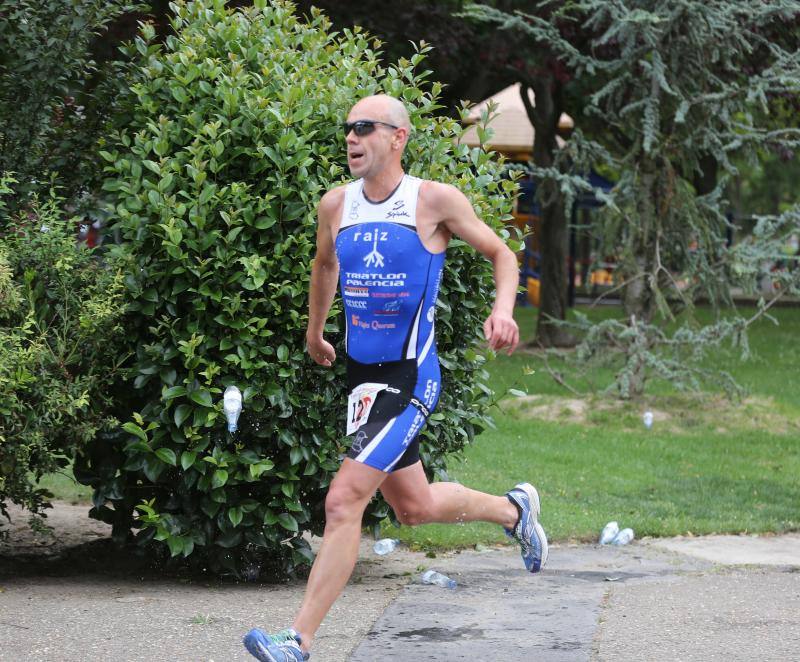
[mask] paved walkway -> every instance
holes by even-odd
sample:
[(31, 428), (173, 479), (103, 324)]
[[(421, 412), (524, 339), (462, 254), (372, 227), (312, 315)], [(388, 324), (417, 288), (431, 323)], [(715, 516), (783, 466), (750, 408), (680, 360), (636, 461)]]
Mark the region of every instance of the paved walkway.
[[(433, 559), (403, 550), (376, 558), (365, 540), (356, 573), (319, 632), (312, 660), (323, 662), (375, 662), (379, 660), (505, 660), (510, 662), (604, 660), (800, 660), (800, 533), (777, 537), (728, 536), (642, 541), (620, 548), (595, 545), (553, 546), (547, 570), (535, 577), (524, 572), (516, 550), (505, 548), (449, 554)], [(250, 659), (240, 644), (242, 634), (253, 625), (277, 629), (288, 624), (302, 597), (303, 582), (267, 585), (167, 580), (130, 570), (92, 567), (91, 546), (57, 551), (26, 562), (2, 557), (9, 547), (0, 545), (0, 662), (166, 661), (245, 661)], [(458, 581), (455, 591), (415, 583), (422, 567), (438, 568)]]
[(538, 576), (519, 575), (517, 556), (510, 551), (453, 556), (438, 565), (460, 583), (453, 592), (411, 583), (387, 609), (349, 659), (353, 662), (371, 662), (375, 660), (497, 660), (554, 662), (588, 660), (800, 660), (800, 535), (761, 538), (730, 536), (638, 542), (622, 548), (589, 545), (553, 548), (547, 570)]

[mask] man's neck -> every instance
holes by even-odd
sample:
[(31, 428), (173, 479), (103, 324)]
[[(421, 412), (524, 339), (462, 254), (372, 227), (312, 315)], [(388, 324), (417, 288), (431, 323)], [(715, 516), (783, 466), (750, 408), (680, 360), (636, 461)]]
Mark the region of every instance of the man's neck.
[(364, 178), (363, 191), (364, 195), (371, 201), (378, 202), (383, 200), (390, 196), (400, 183), (404, 177), (404, 173), (401, 167), (386, 170), (376, 177)]

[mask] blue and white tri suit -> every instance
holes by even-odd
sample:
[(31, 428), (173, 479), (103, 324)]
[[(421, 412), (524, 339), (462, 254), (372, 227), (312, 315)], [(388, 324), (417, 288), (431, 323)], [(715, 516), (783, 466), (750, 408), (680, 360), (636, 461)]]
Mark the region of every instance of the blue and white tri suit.
[(389, 388), (378, 393), (368, 419), (354, 434), (348, 457), (386, 472), (414, 464), (419, 459), (418, 434), (439, 400), (441, 377), (434, 334), (435, 306), (446, 254), (428, 252), (417, 234), (416, 209), (421, 179), (406, 175), (396, 189), (383, 201), (373, 202), (364, 195), (362, 179), (347, 184), (341, 222), (335, 243), (340, 269), (340, 285), (346, 317), (346, 343), (349, 391), (366, 382), (388, 384)]

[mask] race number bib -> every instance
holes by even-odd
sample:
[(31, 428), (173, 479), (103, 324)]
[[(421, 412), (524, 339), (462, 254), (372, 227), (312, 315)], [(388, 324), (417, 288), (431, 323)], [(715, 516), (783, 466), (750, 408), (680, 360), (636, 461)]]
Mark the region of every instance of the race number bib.
[(367, 382), (359, 385), (352, 390), (348, 397), (347, 436), (357, 431), (360, 426), (367, 422), (371, 410), (379, 393), (388, 387), (388, 384), (383, 384)]

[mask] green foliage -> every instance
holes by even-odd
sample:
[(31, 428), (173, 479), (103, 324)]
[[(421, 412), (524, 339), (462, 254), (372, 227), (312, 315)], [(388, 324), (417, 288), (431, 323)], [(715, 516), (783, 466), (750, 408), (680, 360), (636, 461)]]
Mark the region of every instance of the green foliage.
[(747, 162), (737, 163), (740, 186), (734, 189), (734, 193), (738, 198), (737, 205), (743, 214), (771, 214), (776, 215), (800, 203), (800, 194), (795, 183), (800, 180), (800, 156), (793, 150), (787, 149), (776, 153), (763, 151), (759, 153), (757, 165), (753, 167)]
[[(75, 220), (64, 213), (59, 199), (52, 197), (41, 203), (35, 200), (27, 213), (9, 219), (12, 230), (0, 236), (0, 512), (6, 513), (6, 502), (18, 503), (38, 515), (47, 505), (48, 492), (35, 486), (41, 476), (65, 466), (99, 430), (115, 424), (108, 416), (110, 401), (106, 389), (116, 376), (118, 343), (122, 337), (120, 320), (124, 310), (124, 287), (122, 271), (113, 261), (101, 263), (91, 250), (76, 244), (74, 234)], [(13, 180), (8, 175), (0, 179), (0, 195), (8, 194)]]
[[(626, 364), (616, 376), (620, 394), (641, 395), (648, 374), (673, 373), (678, 383), (691, 376), (697, 357), (671, 365), (670, 346), (695, 346), (694, 352), (711, 350), (726, 335), (739, 343), (749, 320), (721, 321), (701, 329), (690, 323), (670, 337), (645, 332), (657, 314), (667, 321), (702, 297), (715, 305), (732, 303), (731, 289), (738, 286), (757, 293), (754, 271), (762, 273), (775, 253), (771, 245), (786, 233), (787, 220), (769, 224), (770, 229), (744, 246), (730, 247), (726, 241), (727, 221), (722, 196), (729, 175), (737, 174), (732, 156), (754, 156), (755, 149), (776, 145), (791, 146), (800, 140), (797, 129), (766, 125), (771, 95), (800, 91), (800, 67), (792, 47), (779, 32), (800, 8), (797, 2), (783, 2), (769, 7), (729, 2), (710, 7), (707, 3), (685, 0), (672, 6), (656, 3), (598, 8), (589, 20), (598, 30), (597, 44), (617, 43), (614, 54), (596, 64), (604, 70), (605, 82), (592, 96), (592, 108), (623, 138), (617, 141), (616, 153), (624, 169), (615, 191), (615, 205), (607, 210), (600, 230), (606, 247), (617, 249), (627, 322), (624, 334), (636, 337), (635, 345), (652, 356), (648, 362), (633, 360), (634, 352), (625, 352)], [(796, 289), (797, 279), (786, 279), (786, 292)]]
[[(453, 183), (466, 193), (486, 221), (498, 228), (509, 210), (513, 183), (499, 176), (499, 166), (483, 151), (456, 144), (460, 129), (454, 120), (435, 116), (440, 86), (416, 71), (424, 51), (387, 69), (379, 65), (378, 45), (358, 29), (332, 34), (328, 20), (315, 10), (306, 22), (294, 16), (290, 3), (257, 1), (253, 7), (232, 11), (220, 0), (173, 4), (172, 30), (163, 46), (153, 43), (154, 29), (145, 25), (129, 52), (135, 59), (129, 71), (131, 120), (102, 157), (108, 162), (105, 189), (115, 197), (114, 217), (136, 266), (127, 277), (137, 321), (129, 329), (136, 351), (132, 380), (139, 411), (116, 436), (99, 440), (76, 475), (95, 486), (96, 516), (114, 522), (119, 536), (130, 526), (131, 509), (137, 507), (141, 541), (157, 540), (171, 552), (218, 572), (240, 573), (254, 563), (271, 572), (285, 572), (312, 559), (303, 532), (322, 532), (324, 494), (345, 450), (343, 361), (330, 371), (313, 365), (304, 352), (310, 266), (315, 244), (315, 207), (323, 192), (346, 179), (345, 147), (340, 126), (355, 98), (382, 91), (401, 97), (409, 106), (415, 131), (406, 154), (410, 173)], [(462, 448), (485, 426), (489, 397), (479, 351), (481, 323), (492, 295), (491, 269), (485, 260), (456, 242), (442, 286), (437, 321), (446, 392), (424, 435), (422, 454), (430, 471), (443, 471), (445, 456)], [(227, 435), (220, 396), (229, 383), (241, 386), (245, 404), (236, 437)], [(336, 300), (325, 329), (334, 342), (342, 342), (341, 302)], [(387, 516), (386, 505), (374, 503), (365, 523)]]
[(124, 0), (77, 0), (70, 2), (59, 0), (0, 0), (0, 171), (14, 171), (17, 175), (11, 207), (17, 206), (35, 192), (45, 194), (53, 183), (71, 195), (95, 178), (97, 170), (92, 147), (102, 134), (102, 126), (114, 108), (115, 90), (114, 62), (99, 68), (91, 57), (92, 42), (113, 19), (142, 5)]
[[(774, 308), (774, 322), (763, 317), (751, 326), (749, 359), (739, 360), (738, 351), (720, 348), (706, 357), (699, 366), (705, 370), (724, 369), (749, 390), (747, 398), (732, 402), (709, 392), (679, 393), (671, 383), (655, 378), (643, 401), (620, 401), (586, 393), (593, 381), (601, 383), (614, 372), (596, 367), (587, 371), (537, 352), (518, 352), (511, 356), (499, 355), (488, 367), (493, 390), (502, 393), (513, 383), (531, 394), (529, 398), (507, 398), (501, 402), (495, 429), (485, 432), (448, 470), (463, 484), (491, 493), (501, 493), (524, 476), (534, 476), (545, 509), (541, 520), (551, 541), (595, 540), (606, 521), (623, 516), (639, 537), (693, 534), (796, 531), (800, 525), (798, 516), (800, 456), (796, 442), (800, 433), (800, 352), (800, 307)], [(451, 548), (509, 542), (496, 525), (469, 522), (462, 526), (434, 525), (397, 529), (386, 526), (385, 535), (425, 548)], [(596, 323), (622, 314), (618, 306), (580, 306), (573, 310), (588, 315)], [(516, 311), (522, 333), (534, 329), (536, 309), (529, 307)], [(576, 398), (550, 377), (548, 369), (560, 372), (565, 382), (584, 392)], [(651, 409), (657, 417), (651, 431), (642, 426), (642, 413)], [(698, 308), (697, 315), (704, 326), (715, 321), (709, 308)], [(758, 313), (755, 307), (740, 311), (748, 317)]]
[[(676, 384), (693, 385), (698, 375), (694, 367), (697, 352), (714, 349), (725, 337), (741, 343), (744, 329), (754, 318), (700, 328), (691, 318), (676, 336), (663, 331), (681, 312), (691, 316), (697, 300), (709, 300), (715, 308), (732, 304), (734, 287), (754, 294), (761, 279), (767, 278), (787, 234), (797, 229), (798, 208), (786, 210), (780, 218), (761, 219), (756, 233), (741, 246), (728, 246), (725, 188), (730, 177), (737, 174), (736, 163), (751, 162), (759, 149), (789, 150), (800, 143), (800, 129), (771, 120), (770, 111), (800, 92), (800, 61), (797, 56), (800, 3), (790, 0), (771, 3), (709, 2), (698, 0), (615, 2), (589, 1), (577, 3), (537, 2), (536, 9), (554, 8), (549, 16), (518, 13), (513, 16), (487, 8), (472, 8), (473, 13), (544, 42), (582, 80), (589, 102), (584, 111), (602, 123), (603, 131), (594, 137), (600, 144), (588, 144), (577, 131), (560, 157), (572, 164), (573, 174), (559, 176), (561, 187), (574, 195), (586, 186), (582, 175), (600, 159), (620, 174), (608, 203), (593, 225), (601, 256), (614, 256), (617, 287), (623, 298), (625, 317), (587, 334), (578, 355), (617, 359), (616, 391), (623, 397), (641, 396), (650, 375), (672, 376)], [(782, 285), (781, 294), (798, 292), (798, 274), (786, 271), (774, 277)], [(558, 28), (570, 22), (580, 26), (584, 38), (570, 40)], [(558, 170), (540, 171), (539, 175), (558, 177)], [(691, 349), (691, 359), (684, 356), (678, 348)], [(576, 330), (586, 332), (591, 325), (581, 325)]]
[(632, 376), (647, 374), (649, 379), (663, 379), (679, 389), (699, 391), (704, 385), (723, 390), (730, 398), (740, 398), (744, 392), (728, 371), (705, 367), (702, 362), (703, 358), (727, 342), (741, 349), (743, 359), (749, 354), (745, 330), (748, 322), (743, 318), (721, 319), (702, 327), (688, 322), (675, 331), (665, 329), (656, 324), (649, 324), (636, 320), (607, 319), (594, 323), (585, 315), (576, 312), (576, 319), (570, 326), (581, 333), (582, 340), (575, 350), (574, 362), (591, 370), (604, 366), (617, 366), (615, 380), (605, 391), (625, 400), (640, 395)]
[[(617, 153), (627, 164), (615, 196), (619, 210), (611, 214), (604, 238), (610, 243), (624, 241), (621, 269), (624, 279), (632, 281), (626, 290), (639, 302), (627, 304), (628, 314), (639, 313), (649, 322), (655, 309), (669, 317), (666, 296), (679, 296), (688, 304), (697, 293), (681, 291), (668, 272), (691, 276), (714, 301), (727, 299), (730, 280), (719, 277), (726, 265), (724, 202), (720, 199), (727, 174), (737, 172), (730, 156), (752, 154), (756, 147), (798, 144), (800, 132), (787, 126), (771, 127), (765, 124), (771, 95), (800, 92), (800, 65), (781, 39), (767, 45), (764, 38), (800, 9), (798, 2), (783, 2), (769, 7), (729, 2), (710, 8), (707, 3), (683, 0), (671, 7), (661, 3), (648, 3), (635, 9), (599, 7), (590, 20), (599, 30), (597, 43), (617, 42), (615, 54), (596, 64), (603, 67), (606, 81), (592, 96), (594, 112), (606, 118), (611, 126), (625, 136)], [(698, 176), (722, 169), (716, 184), (703, 190)], [(761, 60), (754, 70), (754, 56)]]

